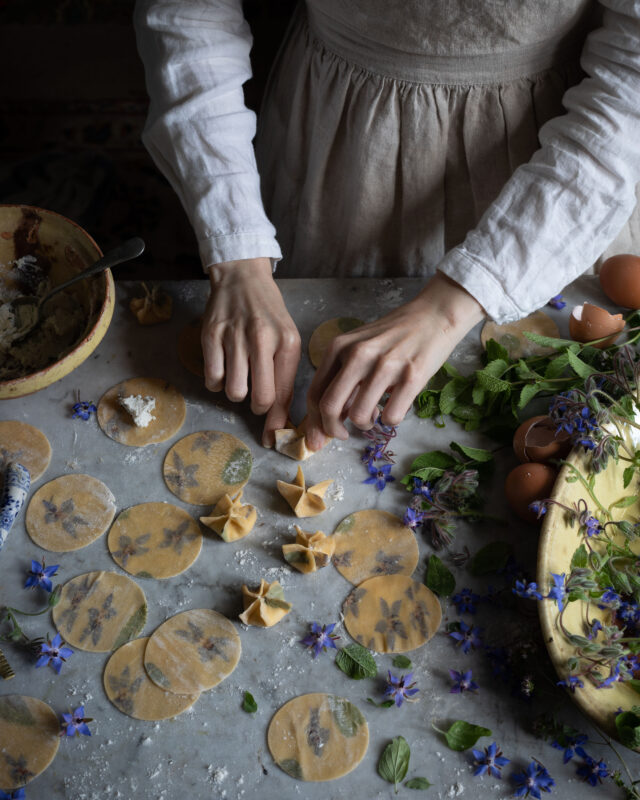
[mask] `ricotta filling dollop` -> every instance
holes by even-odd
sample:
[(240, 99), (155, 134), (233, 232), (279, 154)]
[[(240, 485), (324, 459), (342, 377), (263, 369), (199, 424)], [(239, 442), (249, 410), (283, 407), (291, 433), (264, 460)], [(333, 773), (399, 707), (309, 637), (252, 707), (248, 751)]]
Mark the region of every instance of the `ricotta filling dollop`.
[(153, 396), (132, 395), (125, 397), (121, 397), (119, 402), (124, 409), (131, 415), (136, 426), (145, 428), (156, 418), (151, 412), (155, 409), (156, 401)]

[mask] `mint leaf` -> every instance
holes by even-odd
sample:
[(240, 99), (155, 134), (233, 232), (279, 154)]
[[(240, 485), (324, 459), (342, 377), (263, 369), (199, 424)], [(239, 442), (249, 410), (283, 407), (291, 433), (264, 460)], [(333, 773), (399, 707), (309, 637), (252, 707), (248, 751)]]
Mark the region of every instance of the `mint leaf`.
[(398, 655), (393, 659), (392, 664), (393, 666), (399, 669), (410, 669), (412, 665), (411, 660), (407, 657), (403, 655)]
[(626, 508), (634, 504), (638, 500), (638, 496), (631, 495), (622, 498), (613, 503), (608, 506), (609, 510), (616, 508)]
[(335, 661), (336, 666), (350, 678), (358, 680), (366, 678), (373, 678), (377, 676), (377, 666), (375, 661), (369, 650), (357, 643), (352, 643), (341, 649), (336, 656)]
[(456, 751), (463, 751), (473, 746), (481, 736), (492, 736), (492, 730), (460, 720), (456, 720), (446, 732), (435, 728), (439, 732), (443, 734), (449, 748)]
[(380, 776), (389, 783), (393, 783), (396, 793), (398, 789), (398, 783), (404, 779), (408, 771), (410, 756), (410, 748), (404, 737), (398, 736), (388, 743), (383, 751), (379, 761), (377, 769)]
[(505, 567), (510, 556), (512, 555), (513, 549), (511, 544), (500, 540), (489, 543), (478, 551), (469, 563), (469, 570), (472, 575), (479, 576), (495, 572)]
[(532, 383), (530, 384), (526, 384), (522, 389), (518, 401), (518, 409), (522, 409), (541, 391), (541, 387), (537, 384)]
[(623, 488), (627, 488), (632, 480), (635, 470), (635, 466), (630, 466), (625, 468), (623, 472)]
[(476, 377), (477, 385), (488, 392), (496, 394), (504, 393), (511, 390), (511, 384), (507, 381), (487, 373), (485, 370), (476, 372)]
[(371, 704), (376, 707), (383, 708), (389, 708), (395, 705), (395, 701), (391, 699), (378, 703), (371, 698), (367, 698), (367, 702)]
[(405, 782), (404, 786), (407, 788), (417, 790), (426, 790), (432, 785), (426, 778), (422, 777), (417, 777)]
[(507, 362), (510, 360), (508, 351), (494, 339), (489, 339), (485, 345), (485, 349), (488, 363), (498, 359)]
[(255, 713), (258, 708), (257, 704), (254, 698), (250, 692), (244, 691), (244, 697), (242, 707), (243, 711), (250, 713)]
[(431, 555), (428, 562), (426, 575), (424, 581), (425, 585), (435, 593), (441, 596), (449, 596), (455, 591), (455, 579), (453, 575), (440, 559), (435, 555)]
[(410, 473), (428, 467), (432, 467), (444, 470), (456, 465), (456, 460), (449, 454), (443, 451), (435, 450), (422, 454), (415, 458), (410, 467)]
[(469, 384), (468, 380), (464, 378), (454, 378), (445, 385), (441, 391), (439, 401), (439, 406), (441, 414), (449, 414), (457, 404), (458, 397), (468, 388)]
[(491, 461), (493, 459), (493, 455), (490, 451), (483, 449), (471, 447), (454, 442), (451, 442), (449, 448), (474, 461), (483, 463)]
[(565, 347), (570, 347), (576, 344), (573, 340), (569, 340), (545, 336), (535, 333), (527, 331), (523, 331), (523, 335), (529, 340), (539, 345), (559, 350)]
[(640, 717), (632, 711), (626, 711), (615, 717), (615, 724), (621, 743), (630, 748), (635, 748), (640, 746)]
[(585, 379), (597, 371), (597, 370), (588, 365), (570, 350), (567, 351), (569, 365), (570, 365), (577, 375)]

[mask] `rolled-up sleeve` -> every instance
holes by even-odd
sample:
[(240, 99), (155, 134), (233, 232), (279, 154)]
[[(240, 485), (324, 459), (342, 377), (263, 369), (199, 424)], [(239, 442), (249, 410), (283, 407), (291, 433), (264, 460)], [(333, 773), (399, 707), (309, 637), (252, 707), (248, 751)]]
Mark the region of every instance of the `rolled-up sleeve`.
[(150, 105), (143, 141), (154, 161), (179, 196), (196, 234), (203, 266), (231, 260), (258, 257), (281, 258), (281, 252), (275, 237), (275, 229), (266, 216), (261, 200), (259, 179), (252, 142), (256, 127), (256, 115), (245, 107), (242, 84), (251, 77), (250, 57), (251, 33), (242, 12), (241, 0), (137, 0), (134, 20), (139, 51), (144, 64)]
[(538, 308), (597, 260), (628, 220), (636, 205), (636, 185), (640, 180), (640, 0), (600, 0), (605, 9), (602, 27), (588, 35), (580, 62), (588, 77), (565, 93), (563, 101), (568, 113), (545, 124), (539, 132), (540, 148), (529, 161), (515, 171), (496, 200), (461, 245), (449, 251), (437, 267), (477, 298), (491, 318), (501, 323), (519, 318)]

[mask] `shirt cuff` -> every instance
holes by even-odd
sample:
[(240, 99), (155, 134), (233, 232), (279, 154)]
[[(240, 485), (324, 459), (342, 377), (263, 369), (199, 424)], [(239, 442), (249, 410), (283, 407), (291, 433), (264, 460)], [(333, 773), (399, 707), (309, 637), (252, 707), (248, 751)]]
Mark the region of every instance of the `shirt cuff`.
[(277, 262), (282, 259), (281, 250), (276, 240), (270, 235), (262, 233), (231, 233), (206, 238), (198, 241), (200, 257), (205, 272), (211, 265), (231, 261), (263, 257), (271, 258), (274, 271)]

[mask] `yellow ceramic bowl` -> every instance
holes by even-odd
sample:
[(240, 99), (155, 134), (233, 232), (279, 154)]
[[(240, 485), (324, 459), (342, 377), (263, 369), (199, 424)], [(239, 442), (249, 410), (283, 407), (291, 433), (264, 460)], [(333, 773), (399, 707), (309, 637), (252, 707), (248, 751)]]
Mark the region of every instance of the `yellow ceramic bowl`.
[[(537, 578), (540, 591), (545, 593), (550, 583), (550, 574), (570, 574), (572, 556), (583, 540), (576, 524), (572, 527), (567, 523), (564, 510), (553, 504), (545, 516), (539, 544)], [(599, 689), (586, 679), (583, 688), (577, 688), (571, 696), (584, 712), (611, 737), (616, 738), (615, 713), (620, 707), (625, 711), (640, 703), (640, 695), (626, 683), (615, 682), (609, 687)], [(576, 654), (575, 649), (563, 635), (558, 626), (558, 608), (555, 601), (545, 599), (538, 604), (544, 640), (557, 673), (563, 680), (568, 676), (567, 659)], [(581, 448), (573, 451), (566, 461), (572, 466), (562, 466), (552, 494), (552, 498), (570, 507), (583, 497), (591, 513), (597, 510), (587, 488), (580, 479), (574, 480), (577, 470), (584, 476), (589, 476), (587, 460)], [(625, 462), (610, 459), (607, 468), (593, 477), (593, 492), (605, 509), (636, 490), (623, 490), (623, 473)], [(578, 600), (568, 604), (563, 616), (564, 626), (572, 633), (585, 636), (584, 619), (587, 604)], [(634, 521), (640, 517), (640, 497), (627, 509), (611, 508), (611, 517), (615, 520), (628, 519)], [(598, 609), (596, 603), (590, 603), (589, 617), (608, 621), (608, 613)], [(590, 541), (595, 549), (599, 547), (595, 538)], [(609, 676), (605, 670), (604, 678)]]
[[(63, 282), (92, 264), (103, 254), (90, 235), (74, 222), (54, 212), (30, 206), (18, 205), (0, 205), (0, 267), (24, 255), (34, 255), (40, 262), (50, 264), (49, 276), (53, 286)], [(106, 333), (113, 314), (115, 299), (115, 287), (110, 269), (101, 274), (80, 282), (66, 291), (73, 294), (74, 301), (81, 305), (86, 323), (80, 336), (56, 362), (30, 374), (9, 380), (0, 381), (0, 398), (19, 397), (39, 391), (70, 373), (92, 353)]]

